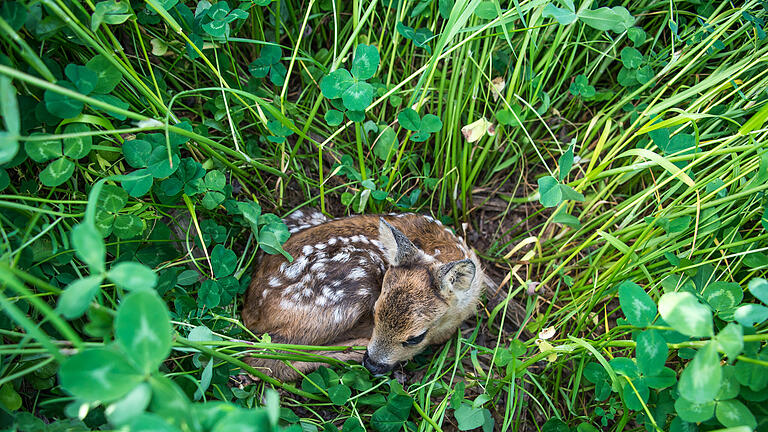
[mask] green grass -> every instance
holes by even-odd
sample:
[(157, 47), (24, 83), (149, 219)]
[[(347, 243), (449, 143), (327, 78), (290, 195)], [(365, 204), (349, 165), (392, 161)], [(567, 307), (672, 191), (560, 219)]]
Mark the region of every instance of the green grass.
[[(0, 4), (0, 102), (4, 128), (0, 140), (0, 397), (1, 424), (24, 431), (157, 426), (158, 430), (216, 430), (241, 423), (258, 430), (282, 427), (301, 430), (401, 430), (576, 430), (768, 428), (765, 393), (768, 363), (765, 273), (768, 268), (768, 147), (766, 143), (768, 52), (764, 30), (766, 2), (584, 1), (569, 16), (568, 1), (512, 1), (444, 0), (349, 2), (277, 0), (231, 4), (211, 16), (196, 2), (131, 2), (16, 1)], [(295, 361), (327, 348), (279, 345), (242, 327), (238, 313), (257, 252), (279, 253), (288, 233), (277, 218), (301, 207), (315, 207), (330, 215), (408, 211), (432, 214), (471, 240), (500, 288), (452, 340), (421, 355), (393, 377), (373, 378), (360, 366), (333, 363), (297, 383), (281, 383), (242, 363), (247, 354)], [(381, 59), (371, 79), (372, 100), (359, 111), (360, 98), (329, 100), (324, 77), (339, 68), (360, 72), (359, 44), (372, 45)], [(154, 344), (131, 346), (141, 332), (124, 330), (157, 315)], [(401, 115), (407, 108), (441, 120), (426, 136)], [(494, 132), (469, 143), (461, 129), (484, 117), (494, 125)], [(89, 373), (112, 363), (101, 388)], [(245, 371), (263, 380), (238, 386), (233, 378)], [(668, 349), (660, 365), (645, 348)], [(645, 300), (653, 315), (632, 317)], [(494, 98), (492, 81), (503, 77), (505, 87)], [(326, 121), (333, 110), (344, 113), (340, 122)], [(690, 402), (704, 407), (696, 420)], [(280, 46), (279, 61), (268, 51)]]

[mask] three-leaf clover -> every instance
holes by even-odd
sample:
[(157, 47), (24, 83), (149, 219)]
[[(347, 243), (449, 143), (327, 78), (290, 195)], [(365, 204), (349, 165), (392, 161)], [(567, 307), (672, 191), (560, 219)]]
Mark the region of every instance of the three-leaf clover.
[(279, 46), (270, 44), (263, 47), (261, 51), (260, 57), (253, 61), (248, 67), (251, 74), (257, 78), (264, 78), (269, 74), (270, 80), (275, 86), (284, 86), (287, 70), (280, 60), (282, 56), (282, 51)]
[(590, 98), (594, 96), (596, 92), (595, 87), (590, 85), (586, 76), (582, 74), (578, 74), (575, 78), (574, 82), (570, 86), (569, 90), (572, 95), (576, 96), (580, 95), (586, 99)]
[[(38, 141), (29, 141), (25, 143), (25, 150), (31, 159), (37, 162), (45, 162), (53, 160), (39, 175), (42, 184), (49, 187), (59, 186), (68, 180), (74, 172), (75, 165), (74, 161), (84, 157), (90, 152), (92, 144), (92, 138), (88, 135), (69, 137), (62, 140), (54, 139)], [(91, 128), (82, 123), (71, 123), (63, 130), (67, 134), (73, 134), (89, 132)]]
[(237, 257), (235, 253), (219, 244), (214, 247), (210, 257), (211, 258), (212, 272), (216, 279), (209, 279), (203, 282), (198, 293), (198, 305), (201, 307), (205, 306), (211, 308), (221, 305), (227, 305), (231, 303), (237, 294), (242, 294), (246, 286), (242, 286), (234, 275), (235, 270), (237, 266)]
[(185, 158), (181, 160), (178, 170), (170, 177), (161, 183), (160, 187), (165, 194), (170, 197), (178, 195), (182, 192), (189, 196), (195, 195), (204, 191), (200, 186), (197, 181), (205, 176), (206, 172), (201, 164), (191, 158)]
[(321, 92), (326, 98), (331, 99), (332, 103), (336, 109), (326, 113), (325, 118), (330, 125), (339, 125), (343, 120), (343, 110), (347, 110), (347, 116), (354, 121), (362, 121), (364, 117), (364, 110), (372, 103), (374, 94), (374, 87), (366, 81), (374, 76), (378, 68), (380, 60), (379, 53), (376, 46), (361, 44), (356, 47), (352, 63), (351, 72), (343, 68), (338, 69), (323, 77), (320, 83)]
[[(133, 197), (140, 197), (144, 195), (151, 189), (154, 177), (159, 179), (169, 177), (179, 169), (180, 161), (178, 147), (189, 139), (176, 133), (169, 134), (170, 157), (164, 134), (150, 134), (138, 135), (136, 139), (124, 142), (122, 150), (127, 163), (138, 170), (128, 173), (127, 178), (121, 182), (124, 189)], [(184, 129), (192, 129), (188, 122), (184, 122), (176, 125)]]
[(618, 83), (625, 87), (629, 87), (646, 83), (650, 81), (654, 78), (655, 74), (653, 70), (647, 63), (641, 52), (633, 47), (624, 47), (620, 54), (623, 66), (617, 77)]
[(213, 170), (207, 173), (203, 179), (199, 179), (195, 182), (198, 188), (205, 191), (202, 202), (204, 207), (209, 210), (211, 210), (215, 208), (225, 200), (226, 196), (224, 192), (226, 184), (226, 177), (221, 171)]
[(237, 8), (230, 10), (229, 4), (225, 1), (220, 1), (209, 7), (206, 11), (207, 22), (202, 24), (202, 28), (206, 33), (214, 38), (228, 38), (231, 31), (230, 24), (238, 19), (242, 20), (247, 19), (249, 13), (244, 10)]
[[(121, 72), (103, 55), (97, 55), (83, 66), (72, 64), (67, 65), (64, 72), (68, 80), (61, 80), (56, 83), (58, 85), (81, 94), (86, 95), (121, 108), (127, 108), (128, 104), (113, 96), (106, 94), (112, 91), (122, 78)], [(75, 117), (81, 113), (84, 107), (84, 103), (52, 90), (46, 90), (44, 94), (45, 108), (50, 114), (63, 119)], [(126, 116), (109, 113), (122, 121)]]
[(131, 238), (140, 234), (144, 228), (143, 220), (135, 214), (130, 214), (120, 213), (127, 203), (128, 199), (128, 193), (121, 188), (113, 185), (104, 185), (97, 204), (96, 217), (95, 223), (104, 238), (114, 232), (118, 238)]
[(426, 28), (415, 29), (406, 25), (399, 21), (396, 25), (396, 29), (400, 35), (402, 35), (405, 39), (412, 40), (417, 47), (424, 48), (431, 55), (431, 47), (427, 44), (434, 36), (433, 32)]
[(243, 224), (250, 228), (260, 248), (270, 254), (281, 254), (287, 258), (290, 262), (294, 259), (281, 247), (290, 236), (290, 232), (282, 219), (275, 215), (270, 213), (263, 214), (260, 206), (257, 202), (249, 201), (247, 202), (237, 202), (237, 211), (243, 216), (245, 223)]
[(419, 117), (418, 113), (411, 108), (407, 108), (398, 114), (398, 123), (404, 128), (415, 133), (411, 136), (411, 140), (417, 142), (423, 142), (430, 138), (432, 133), (436, 133), (442, 129), (442, 122), (438, 116), (431, 114), (426, 114), (422, 117)]

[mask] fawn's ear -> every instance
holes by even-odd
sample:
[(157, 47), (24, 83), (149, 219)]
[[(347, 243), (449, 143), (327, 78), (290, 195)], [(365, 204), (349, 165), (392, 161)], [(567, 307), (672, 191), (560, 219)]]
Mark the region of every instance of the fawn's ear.
[(454, 292), (461, 292), (470, 288), (474, 279), (476, 272), (476, 266), (469, 258), (464, 260), (456, 261), (445, 264), (438, 271), (438, 279), (440, 284), (440, 288), (443, 293)]
[(383, 246), (388, 263), (392, 266), (402, 265), (416, 259), (418, 255), (418, 250), (414, 244), (400, 231), (387, 222), (384, 218), (380, 218), (379, 231), (379, 239)]

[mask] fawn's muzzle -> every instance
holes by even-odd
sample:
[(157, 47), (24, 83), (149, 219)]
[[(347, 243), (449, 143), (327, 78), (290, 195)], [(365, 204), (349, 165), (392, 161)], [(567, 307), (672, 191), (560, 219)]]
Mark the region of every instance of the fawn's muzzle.
[(364, 367), (370, 371), (373, 375), (378, 376), (382, 375), (388, 372), (392, 369), (394, 365), (389, 365), (376, 362), (371, 359), (366, 351), (364, 355), (362, 363)]

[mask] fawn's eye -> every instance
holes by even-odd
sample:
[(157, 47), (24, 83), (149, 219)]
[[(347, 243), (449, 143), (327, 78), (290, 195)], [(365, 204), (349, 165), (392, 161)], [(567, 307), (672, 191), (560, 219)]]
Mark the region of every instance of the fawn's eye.
[(421, 343), (424, 339), (427, 332), (428, 331), (424, 331), (423, 333), (417, 336), (412, 337), (403, 342), (403, 346), (412, 346)]

